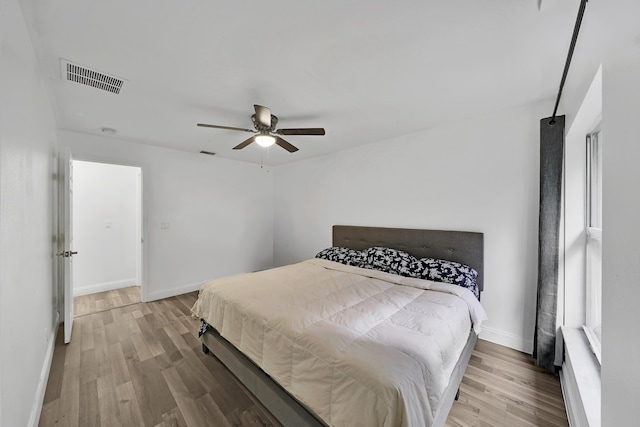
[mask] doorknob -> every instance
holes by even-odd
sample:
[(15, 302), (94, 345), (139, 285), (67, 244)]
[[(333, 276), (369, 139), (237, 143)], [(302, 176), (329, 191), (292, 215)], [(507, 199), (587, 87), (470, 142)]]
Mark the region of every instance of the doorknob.
[(69, 257), (78, 253), (77, 251), (64, 251), (62, 252), (58, 252), (56, 255), (56, 256)]

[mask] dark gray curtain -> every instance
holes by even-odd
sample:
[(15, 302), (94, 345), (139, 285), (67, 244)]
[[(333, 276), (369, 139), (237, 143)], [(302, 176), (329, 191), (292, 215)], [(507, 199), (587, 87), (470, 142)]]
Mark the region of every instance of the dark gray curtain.
[(554, 119), (548, 118), (540, 120), (540, 195), (539, 218), (538, 279), (536, 324), (534, 342), (534, 353), (538, 366), (552, 372), (557, 371), (554, 365), (555, 353), (558, 280), (558, 268), (560, 225), (563, 170), (565, 116), (559, 116)]

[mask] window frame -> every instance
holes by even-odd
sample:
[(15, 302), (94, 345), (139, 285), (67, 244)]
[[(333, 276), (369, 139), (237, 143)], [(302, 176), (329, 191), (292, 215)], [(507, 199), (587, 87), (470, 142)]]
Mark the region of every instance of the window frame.
[(598, 127), (586, 136), (586, 172), (585, 189), (586, 193), (585, 208), (585, 232), (586, 236), (585, 253), (585, 323), (583, 327), (586, 336), (599, 363), (601, 363), (601, 320), (602, 298), (602, 138), (600, 129)]

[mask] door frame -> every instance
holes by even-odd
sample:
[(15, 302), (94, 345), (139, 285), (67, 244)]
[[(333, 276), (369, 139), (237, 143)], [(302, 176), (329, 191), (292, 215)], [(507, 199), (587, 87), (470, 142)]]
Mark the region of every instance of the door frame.
[(139, 197), (136, 203), (139, 203), (140, 215), (137, 221), (140, 225), (139, 231), (140, 235), (140, 250), (136, 252), (136, 275), (139, 280), (141, 302), (148, 302), (148, 289), (147, 280), (148, 274), (146, 240), (147, 232), (147, 203), (145, 195), (145, 190), (144, 179), (147, 168), (144, 163), (127, 161), (112, 157), (78, 154), (72, 152), (73, 160), (122, 166), (135, 167), (140, 169), (140, 179), (136, 181), (139, 183)]
[(57, 214), (57, 246), (55, 255), (57, 270), (58, 288), (60, 293), (59, 304), (60, 321), (64, 324), (63, 332), (65, 345), (71, 341), (74, 316), (73, 295), (68, 293), (73, 290), (73, 267), (72, 263), (73, 257), (72, 225), (73, 205), (73, 158), (70, 149), (65, 149), (58, 152), (57, 159), (58, 170), (57, 175), (57, 205), (54, 210)]

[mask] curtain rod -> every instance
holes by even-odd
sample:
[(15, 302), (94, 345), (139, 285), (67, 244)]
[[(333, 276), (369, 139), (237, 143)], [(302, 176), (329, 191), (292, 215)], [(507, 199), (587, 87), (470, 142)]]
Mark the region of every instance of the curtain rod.
[(557, 111), (568, 72), (579, 32), (583, 16), (585, 11), (587, 0), (581, 0), (581, 1), (577, 17), (569, 50), (566, 60), (562, 77), (559, 89), (556, 100), (554, 109), (550, 123), (551, 125), (555, 124), (555, 120)]

